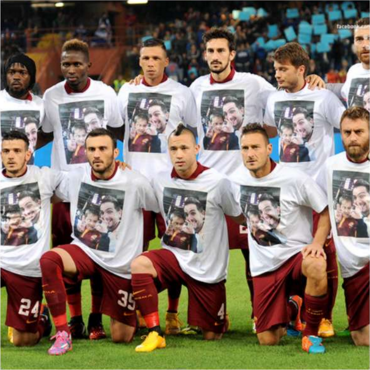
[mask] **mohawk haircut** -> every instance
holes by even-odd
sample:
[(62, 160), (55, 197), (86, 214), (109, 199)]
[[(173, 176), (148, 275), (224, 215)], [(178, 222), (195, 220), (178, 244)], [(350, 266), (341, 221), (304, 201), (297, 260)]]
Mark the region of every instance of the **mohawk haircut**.
[(168, 140), (173, 136), (181, 136), (184, 132), (188, 132), (191, 133), (192, 136), (195, 142), (196, 142), (196, 138), (194, 134), (190, 129), (185, 126), (183, 122), (179, 122), (179, 123), (175, 130), (173, 130), (170, 134), (168, 138)]

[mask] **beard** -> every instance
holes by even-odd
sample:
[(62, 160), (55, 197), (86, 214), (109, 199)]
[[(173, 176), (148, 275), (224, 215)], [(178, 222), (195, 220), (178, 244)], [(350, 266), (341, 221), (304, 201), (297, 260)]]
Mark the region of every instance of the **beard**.
[(29, 89), (24, 88), (20, 90), (14, 90), (10, 88), (12, 87), (7, 87), (6, 90), (9, 94), (10, 95), (15, 98), (19, 99), (26, 95), (29, 91)]
[(212, 73), (216, 74), (220, 74), (224, 72), (229, 66), (229, 64), (226, 64), (225, 66), (220, 69), (217, 69), (215, 70), (212, 65), (209, 65), (209, 68)]
[[(91, 167), (92, 167), (94, 172), (99, 174), (102, 175), (103, 175), (108, 172), (111, 171), (112, 167), (115, 166), (114, 158), (111, 159), (111, 160), (106, 166), (102, 167), (97, 167), (96, 164), (92, 163), (90, 163)], [(100, 162), (99, 164), (101, 164)]]
[(347, 145), (349, 146), (344, 145), (346, 152), (350, 159), (351, 159), (356, 162), (357, 160), (362, 159), (368, 152), (369, 154), (369, 142), (368, 142), (362, 146), (360, 145), (355, 146)]

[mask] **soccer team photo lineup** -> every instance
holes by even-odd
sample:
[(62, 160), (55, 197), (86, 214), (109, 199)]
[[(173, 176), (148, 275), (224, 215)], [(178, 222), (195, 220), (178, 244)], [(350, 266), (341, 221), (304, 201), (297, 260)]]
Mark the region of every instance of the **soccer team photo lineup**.
[[(140, 360), (149, 352), (167, 353), (179, 346), (192, 348), (197, 342), (208, 343), (229, 338), (232, 342), (235, 314), (227, 296), (230, 255), (238, 253), (242, 268), (236, 273), (245, 302), (243, 321), (249, 324), (245, 335), (253, 335), (253, 342), (267, 354), (272, 346), (291, 346), (291, 353), (311, 359), (329, 356), (339, 342), (356, 356), (366, 356), (358, 347), (369, 347), (370, 177), (369, 131), (370, 93), (370, 3), (358, 1), (314, 2), (158, 2), (141, 0), (141, 6), (132, 1), (108, 2), (2, 1), (1, 6), (1, 58), (2, 82), (0, 94), (1, 146), (1, 228), (0, 265), (3, 306), (2, 355), (20, 356), (31, 348), (46, 357), (63, 355), (63, 369), (77, 351), (83, 356), (85, 344), (106, 343), (113, 348), (126, 347)], [(346, 318), (344, 327), (335, 326), (339, 293), (343, 297), (340, 315)], [(188, 302), (179, 319), (181, 300)], [(81, 305), (88, 301), (88, 314)], [(159, 302), (165, 298), (166, 308)]]

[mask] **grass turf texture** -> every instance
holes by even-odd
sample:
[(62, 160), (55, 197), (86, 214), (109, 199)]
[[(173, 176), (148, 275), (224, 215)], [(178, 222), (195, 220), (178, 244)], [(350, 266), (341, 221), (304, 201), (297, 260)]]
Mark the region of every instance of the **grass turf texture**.
[[(181, 337), (166, 337), (167, 348), (149, 353), (134, 353), (135, 346), (141, 343), (140, 335), (146, 332), (138, 332), (132, 344), (113, 344), (109, 337), (109, 318), (104, 315), (104, 324), (109, 339), (95, 342), (87, 340), (74, 340), (72, 351), (63, 356), (48, 356), (47, 351), (51, 344), (45, 337), (36, 347), (16, 348), (7, 341), (7, 328), (4, 324), (6, 312), (6, 291), (2, 288), (1, 303), (1, 369), (8, 369), (369, 369), (369, 348), (356, 348), (349, 337), (336, 337), (324, 340), (328, 352), (323, 355), (310, 355), (301, 351), (301, 339), (284, 337), (280, 345), (273, 347), (263, 347), (258, 345), (257, 338), (251, 331), (252, 323), (250, 316), (249, 292), (246, 284), (244, 259), (240, 251), (236, 250), (230, 253), (229, 275), (227, 284), (228, 310), (231, 321), (231, 329), (219, 342), (205, 342), (200, 335)], [(334, 324), (336, 330), (342, 330), (347, 326), (343, 290), (339, 287), (336, 305), (334, 309)], [(85, 281), (83, 285), (83, 311), (86, 325), (91, 301), (89, 282)], [(183, 287), (179, 312), (182, 320), (186, 323), (187, 303), (187, 289)], [(164, 329), (164, 318), (167, 305), (167, 293), (163, 291), (160, 295), (160, 309), (162, 326)], [(158, 247), (160, 241), (154, 240), (151, 248)]]

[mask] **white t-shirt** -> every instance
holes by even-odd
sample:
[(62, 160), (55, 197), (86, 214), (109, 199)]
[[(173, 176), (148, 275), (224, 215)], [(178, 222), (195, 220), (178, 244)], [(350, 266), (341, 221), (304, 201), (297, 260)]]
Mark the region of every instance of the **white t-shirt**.
[(249, 234), (248, 238), (250, 251), (250, 265), (252, 276), (258, 276), (265, 273), (276, 270), (290, 258), (298, 253), (313, 240), (312, 233), (313, 222), (312, 217), (312, 209), (319, 213), (323, 211), (327, 205), (326, 197), (322, 190), (309, 176), (298, 170), (292, 170), (284, 166), (277, 164), (273, 171), (263, 178), (255, 178), (251, 176), (247, 168), (242, 165), (231, 175), (231, 180), (240, 186), (240, 192), (239, 197), (241, 206), (247, 218)]
[[(30, 93), (30, 99), (26, 99), (24, 100), (15, 98), (9, 95), (5, 89), (0, 92), (0, 107), (1, 133), (16, 130), (20, 131), (26, 134), (30, 141), (30, 148), (33, 152), (36, 146), (37, 140), (37, 132), (44, 117), (44, 107), (43, 100), (39, 97)], [(36, 153), (35, 152), (28, 163), (33, 164)], [(0, 147), (1, 149), (1, 142)]]
[(54, 139), (51, 164), (52, 168), (68, 171), (79, 166), (87, 161), (84, 148), (84, 142), (88, 132), (97, 127), (122, 127), (122, 120), (118, 110), (118, 103), (116, 95), (113, 89), (102, 82), (90, 79), (90, 85), (84, 92), (76, 93), (67, 93), (65, 86), (66, 82), (62, 81), (47, 90), (44, 95), (45, 111), (46, 115), (41, 127), (45, 133), (54, 132)]
[[(122, 116), (125, 126), (125, 162), (129, 163), (133, 168), (143, 174), (150, 179), (159, 172), (165, 171), (171, 169), (171, 164), (167, 149), (168, 145), (167, 140), (169, 135), (177, 126), (180, 121), (184, 122), (186, 126), (190, 127), (197, 128), (196, 116), (196, 108), (194, 98), (189, 88), (169, 78), (156, 86), (147, 86), (142, 83), (139, 85), (124, 84), (120, 90), (118, 96), (120, 112)], [(136, 129), (136, 125), (145, 125), (140, 134)], [(154, 105), (157, 103), (162, 105)]]
[(43, 253), (50, 249), (50, 199), (54, 191), (62, 180), (62, 173), (57, 171), (51, 170), (46, 167), (40, 168), (31, 165), (27, 167), (27, 172), (23, 176), (15, 178), (8, 178), (1, 173), (0, 178), (1, 200), (2, 218), (1, 225), (1, 247), (0, 266), (6, 270), (23, 276), (36, 277), (41, 277), (41, 273), (39, 261)]
[(70, 172), (55, 193), (62, 199), (71, 203), (71, 221), (73, 228), (72, 239), (74, 244), (81, 248), (92, 260), (105, 269), (114, 274), (129, 279), (131, 275), (130, 265), (133, 259), (142, 253), (143, 239), (143, 209), (150, 211), (159, 212), (158, 204), (152, 188), (148, 180), (136, 171), (130, 170), (123, 171), (119, 169), (110, 180), (93, 180), (91, 168), (88, 164)]
[[(238, 165), (242, 163), (240, 152), (240, 140), (241, 128), (249, 123), (262, 123), (263, 116), (263, 112), (268, 94), (276, 89), (260, 76), (248, 73), (235, 72), (235, 74), (231, 80), (223, 83), (210, 83), (210, 75), (203, 76), (194, 81), (190, 87), (196, 101), (198, 120), (198, 126), (201, 130), (199, 141), (201, 148), (199, 160), (202, 164), (208, 167), (214, 168), (227, 175), (231, 174)], [(224, 121), (222, 132), (217, 134), (213, 132), (211, 126), (216, 123), (217, 118)], [(215, 114), (220, 114), (224, 117), (213, 117)]]
[(176, 177), (172, 178), (170, 172), (161, 173), (153, 179), (154, 189), (160, 206), (160, 210), (167, 226), (166, 232), (161, 241), (163, 248), (171, 251), (177, 259), (183, 271), (196, 280), (206, 283), (216, 283), (226, 279), (229, 254), (227, 227), (224, 214), (235, 217), (241, 215), (241, 210), (236, 198), (236, 188), (222, 175), (213, 169), (207, 169), (192, 180), (184, 180)]
[[(264, 121), (267, 125), (278, 128), (279, 138), (279, 144), (280, 164), (292, 168), (300, 169), (309, 175), (315, 178), (326, 159), (334, 154), (334, 127), (339, 128), (341, 116), (345, 108), (338, 98), (330, 91), (316, 89), (312, 91), (306, 85), (303, 89), (295, 93), (289, 93), (285, 91), (280, 91), (270, 94), (267, 103)], [(291, 137), (286, 142), (284, 137)]]
[(333, 235), (343, 278), (351, 277), (369, 263), (370, 259), (369, 237), (370, 233), (370, 219), (369, 215), (370, 201), (370, 196), (368, 188), (361, 186), (354, 186), (360, 181), (364, 181), (369, 188), (370, 178), (370, 170), (369, 161), (360, 164), (351, 162), (347, 159), (345, 151), (328, 159), (322, 169), (318, 177), (317, 181), (327, 194)]
[[(343, 99), (347, 102), (347, 107), (355, 106), (359, 106), (364, 107), (368, 110), (370, 110), (370, 70), (363, 67), (361, 63), (357, 63), (351, 67), (348, 71), (344, 85), (342, 87), (342, 95)], [(366, 102), (369, 102), (367, 106), (365, 106)]]

